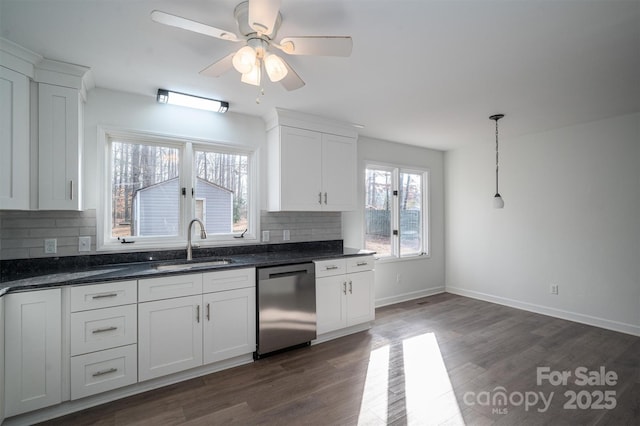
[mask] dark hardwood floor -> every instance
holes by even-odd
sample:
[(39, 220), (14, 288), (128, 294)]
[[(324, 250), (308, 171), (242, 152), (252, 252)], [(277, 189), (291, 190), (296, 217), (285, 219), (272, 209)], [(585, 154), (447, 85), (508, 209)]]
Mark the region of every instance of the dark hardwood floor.
[[(371, 330), (322, 344), (280, 354), (246, 365), (124, 399), (50, 421), (51, 425), (132, 425), (139, 424), (162, 425), (262, 424), (375, 425), (393, 424), (438, 425), (548, 425), (640, 425), (640, 338), (446, 293), (377, 309), (375, 325)], [(538, 368), (546, 368), (548, 373), (538, 385)], [(564, 370), (570, 373), (565, 384), (556, 382)], [(609, 382), (601, 385), (601, 369)], [(585, 382), (584, 375), (597, 382)]]

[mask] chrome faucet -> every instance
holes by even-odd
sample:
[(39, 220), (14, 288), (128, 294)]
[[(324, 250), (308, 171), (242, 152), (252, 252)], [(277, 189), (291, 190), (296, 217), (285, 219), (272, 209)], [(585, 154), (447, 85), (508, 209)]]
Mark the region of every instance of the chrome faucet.
[(188, 228), (188, 233), (187, 256), (187, 261), (192, 261), (192, 227), (195, 222), (199, 222), (201, 230), (200, 239), (206, 239), (207, 235), (204, 224), (201, 220), (195, 218), (190, 221)]

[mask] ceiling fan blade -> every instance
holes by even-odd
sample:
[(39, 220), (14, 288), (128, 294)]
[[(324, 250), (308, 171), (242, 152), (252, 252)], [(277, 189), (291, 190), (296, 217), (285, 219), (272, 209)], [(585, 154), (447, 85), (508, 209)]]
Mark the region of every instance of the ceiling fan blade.
[(336, 56), (347, 57), (351, 55), (353, 43), (351, 37), (345, 36), (304, 36), (300, 37), (288, 37), (281, 40), (278, 47), (285, 52), (292, 55), (307, 55), (330, 56)]
[(218, 77), (233, 68), (232, 59), (236, 52), (232, 52), (232, 53), (203, 69), (200, 74), (211, 77)]
[(151, 19), (155, 22), (166, 25), (184, 29), (190, 31), (233, 42), (242, 41), (237, 35), (231, 32), (223, 30), (185, 18), (179, 16), (156, 10), (151, 12)]
[(279, 14), (279, 10), (281, 5), (281, 0), (249, 0), (248, 21), (249, 25), (257, 32), (267, 35), (272, 35)]
[(288, 71), (287, 74), (280, 82), (285, 89), (289, 91), (295, 90), (302, 87), (306, 84), (284, 59), (282, 60)]

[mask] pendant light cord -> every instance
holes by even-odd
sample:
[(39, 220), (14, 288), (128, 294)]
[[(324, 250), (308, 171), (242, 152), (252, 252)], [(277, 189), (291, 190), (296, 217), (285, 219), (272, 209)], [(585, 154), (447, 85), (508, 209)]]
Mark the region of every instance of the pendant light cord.
[(499, 194), (498, 185), (499, 164), (499, 157), (498, 136), (498, 119), (495, 120), (496, 126), (496, 194)]

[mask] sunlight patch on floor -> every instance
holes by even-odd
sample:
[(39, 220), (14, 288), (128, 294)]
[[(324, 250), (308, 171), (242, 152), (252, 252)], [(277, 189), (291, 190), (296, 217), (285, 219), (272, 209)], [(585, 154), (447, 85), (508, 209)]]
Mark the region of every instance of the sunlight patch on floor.
[(427, 333), (403, 340), (403, 346), (407, 424), (412, 425), (433, 424), (464, 425), (464, 421), (462, 416), (434, 333)]
[(370, 354), (369, 361), (358, 421), (358, 425), (369, 425), (378, 423), (382, 419), (387, 419), (388, 399), (388, 387), (390, 346), (386, 346), (373, 350)]

